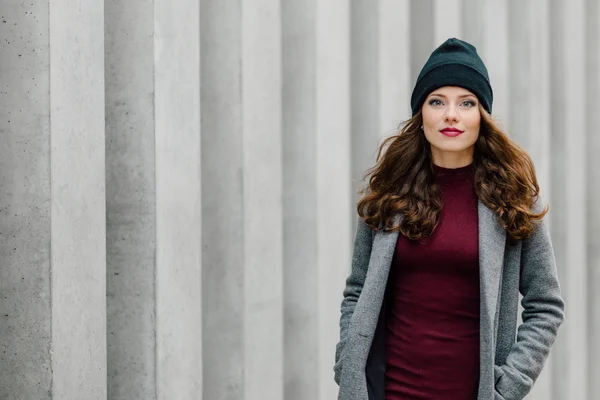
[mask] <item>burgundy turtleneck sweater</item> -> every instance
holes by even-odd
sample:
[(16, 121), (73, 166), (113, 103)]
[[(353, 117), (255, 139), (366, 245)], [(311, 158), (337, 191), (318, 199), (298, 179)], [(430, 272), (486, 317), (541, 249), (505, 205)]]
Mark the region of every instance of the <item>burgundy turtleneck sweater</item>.
[(443, 192), (443, 205), (440, 222), (430, 239), (424, 244), (408, 240), (400, 234), (392, 263), (388, 287), (386, 329), (386, 400), (471, 400), (476, 398), (479, 378), (480, 317), (479, 306), (480, 302), (478, 248), (478, 224), (477, 199), (474, 189), (474, 172), (471, 165), (455, 169), (448, 169), (436, 166), (436, 180)]

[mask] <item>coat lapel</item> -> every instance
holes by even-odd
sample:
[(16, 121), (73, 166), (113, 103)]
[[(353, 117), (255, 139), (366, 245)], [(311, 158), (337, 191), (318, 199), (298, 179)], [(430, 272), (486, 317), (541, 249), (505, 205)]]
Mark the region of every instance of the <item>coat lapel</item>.
[[(373, 241), (370, 264), (367, 272), (368, 278), (363, 291), (372, 295), (374, 309), (380, 309), (382, 305), (384, 297), (392, 261), (394, 255), (399, 234), (399, 232), (385, 232), (379, 229), (376, 233)], [(373, 313), (366, 319), (368, 323), (366, 327), (367, 332), (374, 332), (376, 327), (379, 315)], [(393, 220), (394, 225), (399, 224), (400, 218), (397, 214)]]
[(478, 205), (479, 248), (481, 308), (482, 322), (489, 324), (485, 327), (490, 329), (491, 338), (495, 337), (493, 330), (495, 320), (502, 274), (506, 237), (506, 231), (498, 224), (496, 214), (479, 200)]

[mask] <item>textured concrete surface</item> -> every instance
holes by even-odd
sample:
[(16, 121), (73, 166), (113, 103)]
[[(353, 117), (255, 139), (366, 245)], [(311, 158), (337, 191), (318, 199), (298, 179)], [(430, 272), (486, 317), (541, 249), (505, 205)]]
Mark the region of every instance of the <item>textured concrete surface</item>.
[(350, 56), (349, 35), (350, 25), (349, 4), (343, 0), (317, 2), (316, 27), (316, 86), (317, 90), (316, 101), (317, 108), (316, 121), (316, 169), (317, 173), (316, 198), (316, 237), (318, 241), (317, 271), (316, 280), (317, 284), (318, 308), (314, 311), (317, 317), (318, 329), (318, 350), (319, 394), (318, 399), (322, 400), (335, 398), (337, 394), (337, 387), (332, 379), (332, 364), (335, 346), (339, 338), (339, 314), (340, 296), (351, 260), (351, 246), (352, 240), (351, 221), (348, 217), (352, 204), (348, 194), (351, 190), (350, 179), (351, 151), (350, 122), (350, 102), (340, 100), (349, 98)]
[(106, 0), (105, 7), (106, 152), (107, 306), (107, 352), (108, 398), (116, 400), (156, 400), (156, 352), (155, 279), (156, 221), (154, 73), (154, 10), (150, 1)]
[[(379, 109), (378, 116), (379, 132), (384, 136), (392, 131), (397, 129), (399, 124), (411, 116), (410, 103), (411, 84), (410, 79), (410, 63), (407, 56), (410, 52), (410, 28), (409, 17), (410, 11), (409, 7), (410, 1), (406, 0), (380, 0), (378, 9), (379, 27), (377, 42), (379, 60), (378, 65)], [(351, 30), (359, 30), (360, 22), (358, 26), (353, 25)], [(352, 61), (350, 70), (353, 70), (354, 61)], [(357, 111), (352, 109), (352, 113)]]
[(243, 150), (243, 201), (244, 217), (243, 221), (244, 289), (244, 323), (243, 332), (245, 344), (244, 361), (244, 398), (251, 399), (279, 400), (283, 398), (284, 361), (283, 356), (283, 296), (282, 181), (282, 147), (281, 94), (281, 6), (278, 0), (270, 0), (249, 4), (242, 2), (242, 77), (243, 133), (242, 138)]
[[(389, 132), (383, 132), (379, 122), (380, 102), (380, 93), (386, 89), (380, 87), (380, 52), (385, 51), (379, 47), (381, 23), (379, 7), (373, 7), (373, 4), (365, 1), (355, 1), (350, 4), (351, 25), (357, 28), (350, 31), (350, 37), (352, 49), (351, 56), (352, 67), (351, 72), (351, 112), (352, 164), (352, 179), (358, 183), (352, 186), (358, 189), (362, 183), (362, 178), (366, 169), (374, 163), (376, 154), (374, 145), (381, 136), (389, 136)], [(355, 216), (355, 210), (351, 210), (351, 214)], [(353, 199), (359, 199), (358, 193)], [(395, 128), (387, 126), (387, 130)]]
[(486, 4), (492, 3), (492, 1), (480, 0), (461, 0), (461, 14), (462, 28), (461, 37), (465, 40), (471, 43), (480, 51), (484, 49), (487, 40), (486, 33), (486, 25), (490, 23), (484, 16)]
[[(338, 326), (340, 293), (349, 266), (350, 216), (350, 103), (346, 101), (350, 93), (349, 80), (349, 6), (340, 2), (297, 2), (284, 5), (283, 12), (283, 87), (284, 165), (284, 289), (286, 318), (285, 333), (285, 399), (328, 399), (336, 396), (331, 367), (334, 346), (339, 336)], [(306, 37), (300, 42), (297, 37)]]
[[(587, 83), (585, 79), (585, 27), (582, 23), (585, 19), (584, 0), (568, 3), (552, 2), (550, 8), (550, 40), (552, 44), (550, 85), (552, 114), (551, 119), (551, 145), (552, 167), (551, 195), (553, 208), (551, 230), (565, 303), (566, 320), (561, 330), (554, 353), (553, 375), (562, 378), (553, 380), (553, 397), (558, 398), (588, 398), (588, 341), (587, 252), (586, 237), (588, 218), (586, 214), (586, 181), (588, 177), (584, 150), (587, 144), (585, 105)], [(581, 60), (574, 64), (572, 60)]]
[(429, 27), (433, 32), (434, 47), (436, 47), (451, 37), (463, 38), (463, 25), (464, 27), (462, 0), (433, 0), (433, 13), (432, 18), (430, 21)]
[(156, 224), (156, 353), (157, 361), (156, 372), (157, 398), (161, 400), (199, 398), (203, 386), (202, 339), (205, 333), (202, 328), (201, 234), (200, 137), (200, 76), (199, 72), (200, 60), (199, 6), (196, 0), (175, 1), (157, 0), (154, 2), (155, 40), (154, 70), (155, 90)]
[(9, 399), (21, 394), (26, 398), (51, 399), (52, 380), (51, 363), (52, 310), (51, 303), (51, 260), (50, 245), (51, 241), (50, 144), (49, 50), (48, 33), (48, 2), (25, 4), (19, 1), (3, 2), (0, 17), (0, 164), (0, 398)]
[(135, 2), (112, 1), (106, 4), (106, 53), (107, 165), (108, 357), (109, 398), (152, 399), (195, 398), (202, 390), (202, 360), (200, 225), (200, 174), (199, 9), (193, 2)]
[(509, 106), (512, 102), (509, 92), (509, 83), (510, 79), (509, 68), (510, 57), (509, 52), (513, 45), (509, 40), (509, 31), (513, 29), (513, 22), (508, 18), (509, 6), (520, 6), (520, 2), (485, 0), (481, 2), (481, 13), (469, 19), (471, 21), (478, 20), (483, 21), (483, 33), (480, 39), (482, 43), (479, 52), (486, 64), (494, 92), (494, 102), (493, 111), (494, 117), (506, 129), (510, 128), (510, 115)]
[(317, 333), (319, 325), (315, 319), (318, 308), (317, 284), (318, 264), (318, 239), (315, 233), (318, 215), (315, 211), (317, 206), (316, 191), (317, 180), (316, 147), (316, 115), (318, 111), (316, 80), (316, 11), (314, 2), (306, 1), (282, 3), (283, 49), (282, 61), (283, 89), (283, 126), (285, 130), (283, 138), (283, 248), (285, 316), (284, 335), (284, 359), (285, 399), (318, 398), (319, 376), (318, 363), (319, 345)]
[(226, 7), (211, 1), (201, 1), (202, 105), (203, 277), (204, 327), (203, 332), (204, 356), (204, 388), (204, 397), (217, 400), (245, 398), (281, 399), (283, 388), (283, 343), (281, 183), (281, 72), (279, 64), (281, 57), (280, 11), (278, 2), (272, 1), (252, 5), (242, 2)]
[(52, 334), (53, 399), (106, 399), (106, 257), (105, 188), (104, 37), (103, 1), (89, 3), (72, 0), (51, 3), (49, 7), (50, 71), (50, 157)]
[(2, 9), (2, 101), (1, 113), (2, 147), (1, 216), (2, 298), (2, 322), (0, 330), (2, 341), (0, 398), (26, 398), (97, 399), (106, 398), (105, 268), (104, 157), (103, 2), (75, 7), (75, 2), (27, 4), (9, 2)]
[(409, 86), (411, 91), (421, 69), (431, 53), (440, 43), (435, 43), (435, 31), (433, 27), (434, 9), (434, 0), (422, 0), (424, 1), (411, 2), (409, 18), (410, 36), (410, 51), (408, 55), (410, 62), (410, 79), (411, 85)]
[[(215, 1), (201, 1), (200, 19), (202, 96), (201, 101), (202, 129), (202, 210), (203, 222), (202, 226), (203, 336), (203, 363), (210, 367), (203, 369), (203, 397), (217, 400), (243, 398), (244, 384), (244, 361), (245, 345), (243, 332), (244, 322), (244, 239), (243, 222), (244, 218), (243, 195), (243, 130), (242, 121), (243, 105), (240, 98), (241, 84), (240, 58), (242, 49), (241, 34), (241, 11), (239, 3), (229, 7), (221, 7)], [(225, 42), (227, 46), (218, 45)]]
[(600, 378), (600, 323), (600, 262), (600, 207), (600, 158), (597, 153), (600, 149), (600, 135), (596, 135), (597, 118), (600, 113), (600, 104), (596, 100), (597, 94), (600, 90), (600, 26), (597, 22), (600, 18), (600, 0), (587, 1), (586, 18), (586, 34), (588, 49), (586, 66), (587, 70), (586, 116), (587, 120), (587, 182), (587, 232), (588, 244), (587, 248), (588, 276), (588, 301), (589, 329), (588, 334), (589, 346), (588, 369), (589, 383), (588, 394), (600, 393)]

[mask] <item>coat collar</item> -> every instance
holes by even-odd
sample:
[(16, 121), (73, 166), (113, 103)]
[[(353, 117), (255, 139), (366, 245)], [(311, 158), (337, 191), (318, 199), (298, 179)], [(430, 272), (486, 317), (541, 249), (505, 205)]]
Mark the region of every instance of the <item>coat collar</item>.
[[(482, 325), (490, 329), (494, 326), (503, 269), (506, 238), (506, 231), (498, 224), (496, 214), (479, 200), (478, 203), (478, 227), (479, 249), (481, 309)], [(382, 272), (387, 276), (396, 246), (398, 232), (384, 232), (380, 230), (375, 235), (373, 246), (373, 250), (382, 255), (381, 260), (385, 260)], [(394, 224), (399, 223), (400, 218), (397, 214), (394, 219)]]

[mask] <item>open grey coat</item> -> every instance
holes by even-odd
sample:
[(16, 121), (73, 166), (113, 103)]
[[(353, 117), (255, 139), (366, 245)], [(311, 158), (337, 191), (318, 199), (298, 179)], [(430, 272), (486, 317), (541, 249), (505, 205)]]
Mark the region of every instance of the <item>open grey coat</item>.
[[(542, 369), (563, 319), (564, 304), (560, 292), (553, 249), (546, 219), (542, 220), (531, 237), (513, 244), (507, 243), (505, 230), (500, 227), (494, 213), (480, 201), (478, 207), (480, 279), (480, 375), (478, 400), (522, 400), (531, 389)], [(334, 378), (339, 386), (339, 400), (384, 400), (385, 348), (385, 321), (382, 306), (391, 263), (399, 232), (374, 231), (359, 218), (354, 247), (351, 273), (347, 280), (341, 307), (340, 340), (337, 346)], [(523, 296), (522, 324), (517, 328), (519, 291)], [(538, 213), (543, 207), (539, 201), (533, 209)]]

